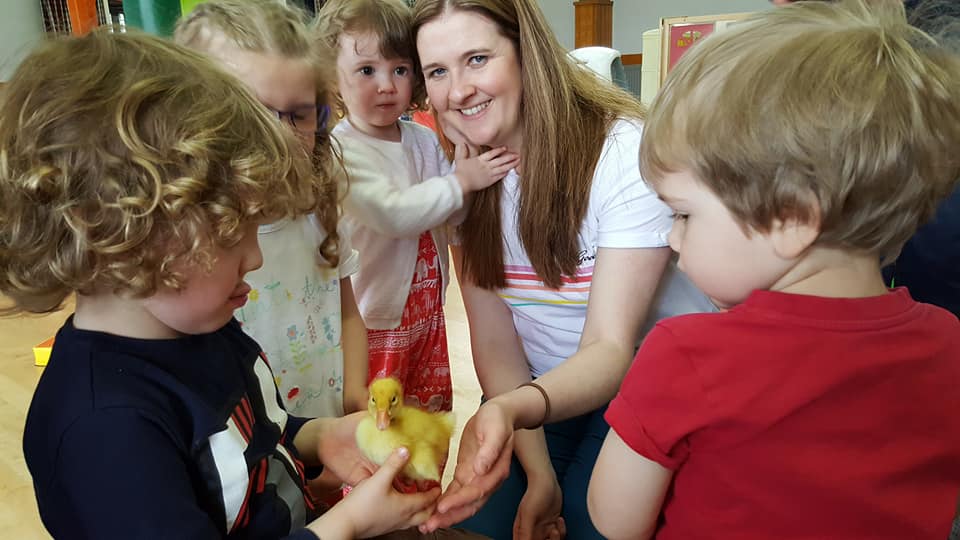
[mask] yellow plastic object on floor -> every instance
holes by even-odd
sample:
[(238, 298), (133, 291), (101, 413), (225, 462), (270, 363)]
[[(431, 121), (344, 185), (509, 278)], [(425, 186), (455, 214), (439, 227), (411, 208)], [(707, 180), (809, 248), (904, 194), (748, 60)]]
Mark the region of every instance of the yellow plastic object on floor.
[(49, 360), (54, 342), (55, 337), (52, 337), (33, 347), (34, 358), (36, 366), (46, 366)]

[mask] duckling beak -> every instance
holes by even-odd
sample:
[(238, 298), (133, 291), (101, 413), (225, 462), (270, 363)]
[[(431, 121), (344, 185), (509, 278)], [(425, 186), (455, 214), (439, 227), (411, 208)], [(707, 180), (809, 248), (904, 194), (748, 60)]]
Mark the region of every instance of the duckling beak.
[(390, 423), (390, 419), (389, 414), (387, 410), (378, 410), (376, 414), (376, 421), (378, 430), (384, 431), (389, 427)]

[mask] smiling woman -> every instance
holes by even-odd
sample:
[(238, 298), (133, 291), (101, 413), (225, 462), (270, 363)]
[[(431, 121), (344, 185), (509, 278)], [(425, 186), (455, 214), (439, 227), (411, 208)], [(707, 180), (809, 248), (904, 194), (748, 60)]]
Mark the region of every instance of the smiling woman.
[(464, 527), (495, 538), (559, 538), (565, 531), (571, 539), (599, 538), (588, 517), (585, 504), (588, 478), (607, 428), (601, 416), (630, 363), (645, 322), (673, 314), (711, 309), (710, 303), (670, 264), (666, 238), (671, 226), (670, 211), (645, 184), (639, 174), (638, 155), (644, 110), (633, 97), (573, 63), (550, 30), (534, 0), (417, 0), (414, 12), (414, 32), (428, 96), (446, 136), (456, 143), (507, 148), (521, 155), (521, 166), (509, 172), (503, 181), (477, 194), (460, 229), (462, 245), (454, 248), (470, 329), (475, 367), (487, 401), (466, 425), (453, 483), (426, 529), (457, 522), (474, 514), (503, 480), (507, 480)]
[(438, 58), (423, 64), (423, 72), (432, 97), (432, 105), (439, 111), (445, 111), (443, 118), (453, 130), (459, 131), (465, 139), (476, 145), (493, 146), (505, 145), (518, 151), (522, 150), (521, 98), (523, 93), (518, 52), (511, 41), (499, 33), (497, 27), (486, 18), (470, 12), (453, 12), (444, 18), (445, 25), (425, 25), (418, 38), (425, 43), (442, 43), (448, 39), (448, 35), (459, 36), (455, 47), (460, 56), (449, 61)]

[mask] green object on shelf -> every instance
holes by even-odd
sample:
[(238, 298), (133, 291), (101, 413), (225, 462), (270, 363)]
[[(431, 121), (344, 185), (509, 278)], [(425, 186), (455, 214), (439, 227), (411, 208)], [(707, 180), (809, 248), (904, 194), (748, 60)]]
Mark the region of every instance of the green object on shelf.
[(195, 6), (203, 2), (205, 0), (180, 0), (181, 8), (181, 13), (184, 15), (188, 14)]
[(123, 0), (123, 8), (126, 25), (140, 28), (149, 33), (161, 36), (170, 36), (181, 13), (181, 0)]

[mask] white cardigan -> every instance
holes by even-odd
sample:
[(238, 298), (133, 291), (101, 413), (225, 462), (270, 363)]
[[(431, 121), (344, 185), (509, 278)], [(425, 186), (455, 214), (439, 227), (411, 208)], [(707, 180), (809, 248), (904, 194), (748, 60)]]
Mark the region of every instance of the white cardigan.
[(360, 253), (360, 268), (351, 278), (359, 309), (367, 327), (371, 329), (391, 329), (399, 326), (415, 269), (419, 236), (423, 231), (430, 230), (439, 255), (442, 278), (441, 301), (444, 297), (449, 278), (448, 243), (448, 226), (459, 224), (464, 216), (464, 195), (434, 133), (429, 128), (400, 120), (401, 142), (397, 143), (374, 138), (360, 132), (345, 118), (333, 130), (333, 136), (339, 141), (348, 175), (347, 195), (343, 203), (344, 219), (350, 228), (353, 245)]

